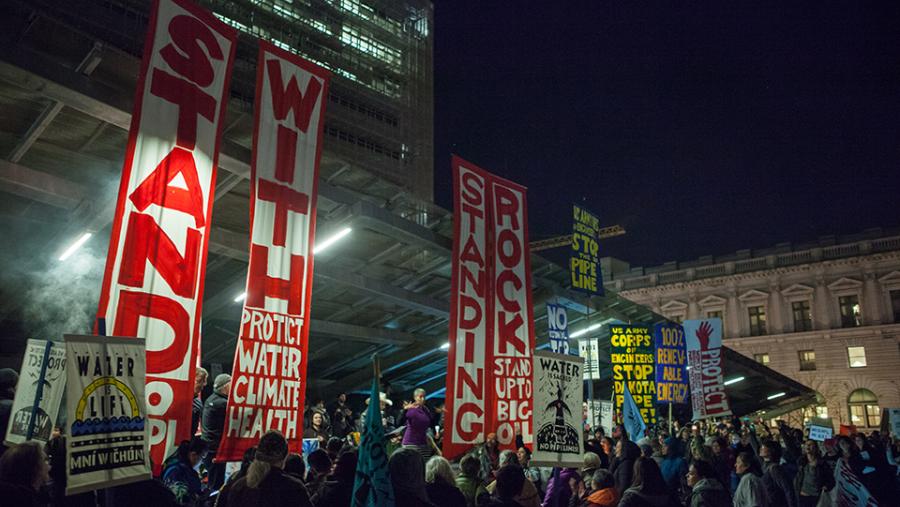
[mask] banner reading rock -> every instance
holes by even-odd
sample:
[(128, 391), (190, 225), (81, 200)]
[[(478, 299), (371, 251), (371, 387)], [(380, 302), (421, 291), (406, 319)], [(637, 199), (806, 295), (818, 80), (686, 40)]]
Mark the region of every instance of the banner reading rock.
[[(66, 353), (64, 343), (29, 339), (26, 348), (8, 424), (5, 442), (10, 445), (27, 441), (33, 413), (34, 419), (31, 440), (47, 443), (49, 440), (59, 412), (66, 381), (65, 375)], [(35, 406), (39, 385), (41, 390), (39, 403)]]
[(67, 495), (149, 479), (151, 475), (147, 436), (148, 432), (144, 387), (145, 383), (145, 343), (143, 339), (112, 337), (66, 335), (65, 340), (67, 371), (66, 396), (66, 411)]
[(621, 413), (624, 400), (624, 387), (626, 383), (646, 425), (656, 424), (656, 409), (655, 404), (656, 394), (654, 358), (654, 346), (649, 327), (645, 325), (617, 325), (610, 326), (611, 358), (613, 376), (614, 398), (617, 413)]
[(687, 320), (682, 323), (685, 334), (690, 372), (689, 376), (694, 420), (730, 415), (731, 411), (724, 386), (723, 360), (721, 351), (722, 341), (722, 319), (715, 318), (703, 320)]
[(583, 359), (577, 356), (557, 354), (545, 351), (536, 351), (534, 357), (534, 393), (533, 424), (534, 432), (533, 451), (531, 465), (538, 466), (577, 467), (583, 465), (583, 428), (581, 411), (583, 395), (583, 383), (582, 379)]
[(686, 368), (687, 360), (687, 355), (683, 329), (681, 325), (675, 324), (655, 324), (654, 329), (656, 364), (656, 380), (657, 402), (661, 404), (670, 403), (686, 403), (689, 390), (689, 385)]

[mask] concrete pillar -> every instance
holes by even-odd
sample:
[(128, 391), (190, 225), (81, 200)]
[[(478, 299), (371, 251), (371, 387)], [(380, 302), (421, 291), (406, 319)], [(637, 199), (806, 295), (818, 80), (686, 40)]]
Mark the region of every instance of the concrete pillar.
[(785, 319), (784, 302), (783, 298), (780, 292), (780, 286), (776, 283), (772, 283), (769, 287), (770, 292), (767, 303), (768, 308), (767, 325), (767, 330), (769, 334), (781, 334), (787, 331), (785, 327), (786, 325)]
[(689, 302), (687, 310), (687, 319), (699, 319), (704, 317), (700, 315), (700, 310), (696, 294), (691, 294), (689, 297)]
[(813, 307), (812, 311), (815, 325), (815, 329), (820, 330), (832, 329), (834, 320), (832, 314), (832, 301), (831, 293), (826, 284), (824, 277), (817, 275), (815, 293), (813, 301)]
[(885, 322), (882, 310), (882, 306), (881, 288), (874, 272), (866, 272), (864, 275), (864, 284), (863, 297), (861, 302), (863, 323), (866, 325), (879, 325)]

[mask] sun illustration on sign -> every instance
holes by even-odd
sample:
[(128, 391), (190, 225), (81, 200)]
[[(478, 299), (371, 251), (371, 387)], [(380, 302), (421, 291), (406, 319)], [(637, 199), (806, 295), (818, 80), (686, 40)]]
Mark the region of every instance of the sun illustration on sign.
[(85, 388), (75, 410), (75, 420), (72, 425), (72, 436), (79, 435), (101, 434), (119, 432), (144, 431), (144, 421), (136, 398), (131, 388), (115, 377), (107, 376), (98, 378)]

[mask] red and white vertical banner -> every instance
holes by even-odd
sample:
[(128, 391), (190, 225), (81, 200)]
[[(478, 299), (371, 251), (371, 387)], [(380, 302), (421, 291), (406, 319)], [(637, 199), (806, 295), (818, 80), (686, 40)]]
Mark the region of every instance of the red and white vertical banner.
[(513, 448), (516, 433), (520, 431), (526, 443), (530, 443), (533, 392), (532, 377), (534, 338), (530, 259), (528, 240), (526, 188), (493, 175), (454, 155), (452, 161), (454, 184), (454, 232), (448, 366), (446, 405), (444, 454), (454, 458), (484, 440), (487, 434), (495, 433), (502, 448)]
[(722, 336), (723, 326), (721, 318), (698, 320), (685, 320), (682, 324), (685, 335), (693, 416), (694, 420), (732, 415), (724, 384), (724, 361), (722, 355)]
[(153, 3), (143, 57), (97, 317), (99, 329), (116, 336), (130, 336), (146, 338), (146, 391), (151, 458), (158, 466), (179, 441), (190, 438), (192, 387), (199, 349), (201, 305), (220, 138), (229, 94), (231, 73), (237, 33), (204, 10), (184, 0), (158, 0)]
[(257, 444), (261, 435), (272, 428), (281, 431), (288, 440), (291, 452), (302, 453), (303, 413), (306, 385), (310, 300), (312, 291), (317, 185), (329, 72), (266, 42), (260, 40), (255, 101), (255, 124), (251, 173), (251, 231), (249, 265), (245, 299), (234, 362), (224, 435), (216, 459), (222, 461), (240, 460), (247, 449)]

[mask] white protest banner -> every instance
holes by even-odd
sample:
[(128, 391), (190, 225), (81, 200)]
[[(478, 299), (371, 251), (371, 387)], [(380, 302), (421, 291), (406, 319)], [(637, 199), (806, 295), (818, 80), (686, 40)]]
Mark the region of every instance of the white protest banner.
[(717, 318), (701, 320), (685, 320), (682, 324), (684, 330), (687, 347), (691, 396), (693, 411), (693, 419), (697, 420), (712, 417), (726, 416), (732, 414), (724, 386), (724, 363), (721, 352), (722, 340), (722, 320)]
[(600, 402), (600, 423), (604, 429), (607, 435), (611, 435), (613, 427), (613, 407), (614, 405), (612, 401), (602, 400)]
[(583, 380), (600, 379), (599, 347), (597, 338), (587, 338), (585, 339), (579, 339), (578, 343), (579, 351), (579, 356), (585, 360), (583, 375)]
[(67, 371), (66, 398), (66, 411), (67, 495), (145, 480), (151, 477), (145, 392), (145, 340), (138, 338), (66, 335), (65, 339)]
[(253, 161), (251, 165), (251, 239), (246, 294), (235, 354), (224, 436), (216, 456), (217, 461), (239, 461), (248, 448), (255, 446), (266, 430), (277, 429), (285, 436), (293, 453), (302, 452), (303, 410), (305, 400), (310, 307), (311, 303), (318, 173), (330, 74), (296, 55), (260, 40), (257, 67)]
[(829, 427), (814, 425), (809, 425), (809, 439), (814, 441), (818, 441), (822, 442), (833, 437), (833, 428)]
[(558, 354), (545, 351), (536, 351), (534, 355), (534, 392), (533, 427), (535, 432), (533, 443), (532, 466), (579, 467), (583, 462), (583, 427), (580, 410), (583, 397), (583, 382), (582, 377), (583, 359), (577, 356)]
[[(27, 344), (9, 420), (5, 441), (7, 445), (33, 440), (46, 443), (50, 438), (60, 407), (65, 386), (65, 370), (66, 360), (64, 343), (29, 339)], [(32, 419), (32, 413), (37, 415)]]
[(95, 330), (99, 334), (146, 338), (147, 352), (146, 369), (153, 461), (158, 467), (180, 441), (190, 439), (194, 376), (200, 349), (200, 327), (205, 271), (215, 189), (219, 147), (230, 90), (230, 78), (237, 37), (237, 31), (187, 0), (155, 0), (151, 9), (112, 229)]

